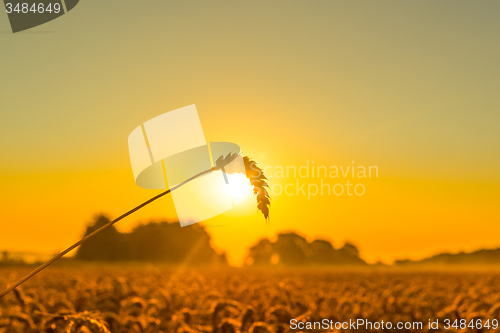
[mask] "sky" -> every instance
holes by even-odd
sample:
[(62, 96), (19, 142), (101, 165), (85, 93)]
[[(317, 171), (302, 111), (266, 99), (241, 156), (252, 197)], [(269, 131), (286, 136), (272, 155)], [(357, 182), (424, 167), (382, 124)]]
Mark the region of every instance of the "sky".
[[(499, 247), (500, 217), (500, 156), (499, 111), (500, 46), (498, 42), (500, 2), (492, 1), (472, 2), (459, 0), (380, 1), (151, 1), (82, 1), (71, 12), (55, 20), (25, 32), (11, 34), (6, 13), (0, 16), (0, 249), (50, 253), (61, 250), (78, 240), (95, 214), (104, 213), (113, 218), (158, 193), (135, 186), (126, 144), (129, 133), (142, 123), (162, 113), (196, 103), (206, 140), (236, 142), (246, 154), (268, 168), (273, 191), (290, 184), (321, 184), (321, 178), (276, 177), (277, 167), (324, 166), (377, 166), (378, 178), (324, 178), (331, 186), (349, 181), (364, 185), (364, 195), (273, 195), (270, 227), (257, 212), (252, 196), (234, 210), (204, 222), (218, 251), (226, 251), (232, 264), (241, 264), (247, 248), (263, 237), (274, 238), (278, 232), (296, 231), (310, 240), (318, 238), (330, 240), (337, 248), (347, 241), (357, 245), (363, 258), (371, 262), (408, 258), (417, 259), (445, 251), (454, 252)], [(119, 231), (129, 231), (139, 223), (154, 219), (176, 219), (171, 198), (165, 198), (117, 224)]]

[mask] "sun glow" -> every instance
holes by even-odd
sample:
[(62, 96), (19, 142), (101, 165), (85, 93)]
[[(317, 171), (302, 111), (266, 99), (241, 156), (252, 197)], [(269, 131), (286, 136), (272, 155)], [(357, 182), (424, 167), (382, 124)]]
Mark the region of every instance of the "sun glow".
[(229, 193), (235, 204), (242, 202), (247, 196), (250, 192), (251, 186), (250, 182), (246, 176), (242, 174), (233, 174), (228, 176), (228, 183), (229, 181), (228, 187)]

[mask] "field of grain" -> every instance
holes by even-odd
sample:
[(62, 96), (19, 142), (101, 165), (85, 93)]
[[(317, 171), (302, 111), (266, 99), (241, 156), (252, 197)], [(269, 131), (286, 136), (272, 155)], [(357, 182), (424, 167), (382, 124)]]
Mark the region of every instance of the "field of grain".
[[(61, 332), (140, 332), (144, 333), (177, 332), (289, 332), (291, 318), (309, 321), (319, 321), (326, 318), (338, 322), (360, 318), (373, 321), (420, 321), (453, 319), (498, 319), (500, 312), (500, 274), (493, 272), (428, 272), (383, 270), (373, 271), (273, 271), (238, 269), (212, 270), (190, 270), (146, 268), (107, 268), (97, 266), (82, 268), (51, 268), (32, 279), (16, 292), (8, 295), (0, 300), (0, 333)], [(27, 270), (3, 268), (0, 272), (0, 288), (18, 279)], [(480, 332), (489, 330), (468, 328), (446, 330), (442, 326), (440, 331)], [(354, 331), (329, 329), (315, 331)], [(359, 328), (358, 332), (371, 331)], [(429, 331), (425, 324), (424, 329), (419, 331)]]

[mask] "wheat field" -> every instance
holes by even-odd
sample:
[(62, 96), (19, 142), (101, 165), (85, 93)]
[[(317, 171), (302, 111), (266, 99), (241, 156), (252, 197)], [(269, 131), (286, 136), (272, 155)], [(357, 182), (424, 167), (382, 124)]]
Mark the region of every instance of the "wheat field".
[[(177, 332), (294, 332), (290, 327), (290, 320), (319, 321), (326, 318), (335, 321), (362, 318), (373, 321), (417, 321), (425, 323), (429, 320), (460, 319), (498, 319), (500, 314), (500, 273), (487, 271), (465, 272), (441, 271), (398, 271), (389, 269), (348, 271), (334, 270), (297, 270), (275, 271), (240, 269), (204, 270), (145, 267), (114, 268), (97, 266), (75, 268), (52, 268), (35, 277), (17, 290), (0, 300), (0, 333), (61, 332), (139, 332), (144, 333)], [(0, 272), (0, 288), (13, 282), (28, 271), (24, 269), (2, 268)], [(489, 329), (458, 328), (446, 330), (442, 326), (439, 331), (481, 332)], [(353, 329), (314, 329), (314, 331), (349, 332)], [(424, 324), (423, 329), (406, 331), (430, 331)], [(379, 330), (357, 329), (358, 332)]]

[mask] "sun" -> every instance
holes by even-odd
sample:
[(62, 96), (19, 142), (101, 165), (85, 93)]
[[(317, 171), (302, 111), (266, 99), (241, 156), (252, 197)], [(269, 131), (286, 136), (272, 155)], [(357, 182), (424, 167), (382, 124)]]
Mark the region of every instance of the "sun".
[(247, 196), (250, 192), (251, 186), (250, 182), (246, 176), (242, 174), (228, 174), (228, 183), (229, 181), (228, 187), (229, 193), (235, 205), (243, 201)]

